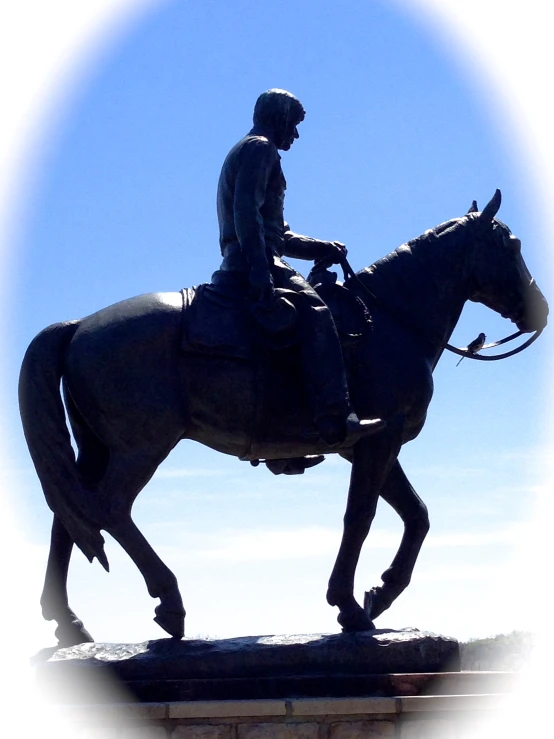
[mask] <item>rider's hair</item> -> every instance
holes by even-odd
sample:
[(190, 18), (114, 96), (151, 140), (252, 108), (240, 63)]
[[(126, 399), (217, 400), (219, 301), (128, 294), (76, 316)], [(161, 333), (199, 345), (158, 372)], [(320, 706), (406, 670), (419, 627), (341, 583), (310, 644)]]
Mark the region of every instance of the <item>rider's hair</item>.
[(285, 124), (293, 118), (299, 123), (304, 119), (305, 111), (298, 98), (286, 91), (281, 89), (271, 89), (259, 95), (254, 108), (253, 121), (255, 125), (259, 124), (272, 127), (280, 127)]

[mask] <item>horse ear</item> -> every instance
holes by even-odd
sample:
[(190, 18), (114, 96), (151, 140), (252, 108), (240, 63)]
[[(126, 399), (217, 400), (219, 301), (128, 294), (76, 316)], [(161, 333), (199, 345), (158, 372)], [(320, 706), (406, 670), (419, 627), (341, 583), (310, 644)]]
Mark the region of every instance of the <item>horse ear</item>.
[(467, 214), (471, 213), (478, 212), (478, 208), (477, 203), (475, 200), (473, 200), (471, 205), (467, 212)]
[(499, 209), (501, 202), (501, 193), (499, 189), (497, 189), (493, 197), (485, 207), (480, 215), (480, 221), (487, 222), (491, 223)]

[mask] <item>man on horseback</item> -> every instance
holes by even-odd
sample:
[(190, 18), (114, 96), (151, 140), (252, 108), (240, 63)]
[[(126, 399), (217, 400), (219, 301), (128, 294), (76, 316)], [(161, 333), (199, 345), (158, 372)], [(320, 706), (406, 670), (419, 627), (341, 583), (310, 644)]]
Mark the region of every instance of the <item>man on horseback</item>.
[(352, 442), (381, 428), (382, 422), (358, 419), (351, 406), (339, 338), (329, 309), (312, 287), (291, 267), (283, 260), (283, 256), (311, 260), (324, 260), (330, 264), (338, 263), (347, 250), (340, 242), (322, 241), (294, 234), (284, 221), (283, 211), (286, 183), (281, 167), (279, 150), (288, 151), (299, 136), (297, 126), (304, 120), (305, 112), (299, 100), (285, 90), (273, 89), (261, 94), (255, 105), (252, 130), (232, 148), (224, 162), (218, 184), (217, 203), (221, 251), (223, 259), (220, 269), (213, 277), (214, 284), (233, 280), (250, 294), (256, 306), (255, 316), (271, 315), (277, 303), (276, 288), (291, 290), (301, 297), (295, 304), (298, 314), (305, 385), (310, 397), (314, 422), (323, 441), (330, 446)]

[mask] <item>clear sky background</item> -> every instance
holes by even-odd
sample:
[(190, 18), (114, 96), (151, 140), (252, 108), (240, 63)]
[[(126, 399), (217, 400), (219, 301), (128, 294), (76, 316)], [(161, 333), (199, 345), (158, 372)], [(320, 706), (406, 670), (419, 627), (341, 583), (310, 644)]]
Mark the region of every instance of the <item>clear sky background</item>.
[[(220, 167), (229, 148), (249, 129), (256, 95), (270, 87), (288, 88), (302, 100), (307, 112), (297, 143), (282, 157), (287, 186), (286, 215), (294, 231), (346, 243), (353, 268), (364, 268), (405, 241), (449, 218), (463, 215), (475, 197), (482, 208), (499, 186), (504, 196), (499, 216), (522, 241), (527, 264), (548, 298), (551, 291), (549, 247), (537, 164), (542, 152), (517, 134), (523, 119), (509, 116), (509, 98), (491, 92), (491, 79), (479, 70), (478, 56), (459, 54), (456, 37), (428, 19), (421, 3), (319, 1), (315, 3), (195, 0), (120, 4), (144, 8), (68, 76), (40, 127), (9, 232), (11, 299), (7, 303), (2, 396), (6, 437), (5, 487), (18, 535), (26, 588), (18, 596), (24, 606), (29, 652), (55, 643), (52, 624), (43, 623), (38, 603), (46, 560), (51, 519), (20, 430), (16, 402), (17, 373), (25, 348), (37, 332), (50, 323), (84, 316), (120, 299), (145, 292), (169, 291), (208, 280), (219, 263), (215, 194)], [(535, 626), (537, 613), (520, 593), (532, 590), (529, 551), (537, 535), (536, 513), (547, 486), (546, 379), (552, 361), (548, 334), (526, 352), (499, 364), (473, 363), (445, 355), (435, 374), (436, 392), (423, 433), (400, 453), (404, 470), (429, 509), (432, 525), (409, 588), (377, 622), (379, 628), (413, 626), (466, 639)], [(182, 442), (136, 501), (135, 519), (150, 542), (178, 577), (187, 612), (187, 636), (337, 632), (336, 611), (326, 604), (325, 592), (340, 538), (350, 465), (335, 457), (300, 478), (278, 477), (190, 442)], [(68, 585), (72, 606), (98, 641), (140, 641), (166, 636), (152, 620), (154, 606), (137, 569), (108, 536), (109, 575), (75, 552)], [(392, 511), (380, 505), (357, 571), (356, 596), (377, 583), (397, 550), (402, 526)], [(483, 330), (491, 341), (512, 332), (513, 326), (482, 307), (470, 305), (452, 339), (463, 346)], [(308, 263), (294, 263), (306, 274)]]

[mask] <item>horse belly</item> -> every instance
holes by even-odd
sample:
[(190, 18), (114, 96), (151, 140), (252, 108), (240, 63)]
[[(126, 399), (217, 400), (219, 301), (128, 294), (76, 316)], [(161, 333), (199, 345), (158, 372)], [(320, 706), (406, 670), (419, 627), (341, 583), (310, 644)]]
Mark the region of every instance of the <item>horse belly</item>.
[(182, 383), (187, 400), (187, 413), (188, 419), (186, 437), (200, 442), (218, 451), (240, 457), (247, 456), (251, 441), (252, 431), (256, 414), (256, 403), (255, 382), (257, 374), (255, 368), (247, 363), (224, 358), (188, 354), (180, 358)]
[(266, 363), (264, 374), (263, 403), (251, 455), (256, 458), (273, 459), (294, 457), (318, 453), (328, 453), (329, 449), (318, 437), (312, 417), (309, 401), (310, 394), (305, 387), (305, 377), (301, 369), (299, 352), (294, 350), (276, 354), (272, 361)]
[(297, 364), (276, 360), (257, 365), (229, 359), (188, 355), (182, 358), (183, 380), (186, 387), (190, 423), (186, 436), (221, 452), (247, 459), (263, 459), (280, 458), (315, 453), (318, 442), (308, 409)]

